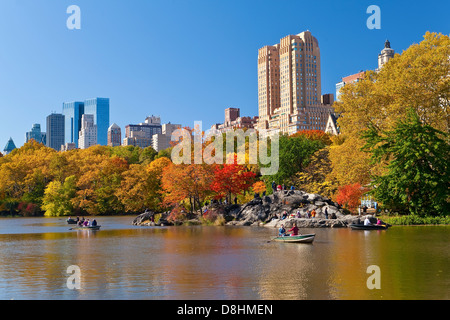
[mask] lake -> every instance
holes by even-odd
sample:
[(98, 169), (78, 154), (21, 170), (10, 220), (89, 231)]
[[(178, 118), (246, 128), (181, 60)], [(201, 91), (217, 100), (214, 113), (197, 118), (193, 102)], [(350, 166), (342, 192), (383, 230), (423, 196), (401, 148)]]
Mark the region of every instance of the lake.
[[(276, 230), (260, 227), (213, 227), (209, 226), (153, 227), (131, 226), (132, 216), (96, 217), (102, 227), (100, 231), (71, 230), (64, 218), (0, 218), (0, 299), (65, 299), (116, 299), (125, 300), (132, 299), (237, 300), (346, 299), (449, 299), (450, 269), (450, 226), (397, 226), (381, 231), (356, 231), (349, 228), (337, 229), (301, 229), (300, 233), (316, 233), (314, 244), (277, 243), (269, 240), (276, 235)], [(80, 267), (79, 289), (68, 288), (67, 281), (73, 274), (66, 271), (71, 266)], [(380, 284), (380, 289), (368, 289), (367, 280)], [(379, 267), (378, 272), (372, 273), (370, 266)]]

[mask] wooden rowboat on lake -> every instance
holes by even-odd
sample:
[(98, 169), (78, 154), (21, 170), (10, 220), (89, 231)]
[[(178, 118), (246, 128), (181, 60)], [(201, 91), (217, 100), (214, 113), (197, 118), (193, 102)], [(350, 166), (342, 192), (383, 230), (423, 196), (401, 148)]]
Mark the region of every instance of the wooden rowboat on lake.
[(96, 225), (98, 226), (77, 226), (70, 229), (71, 230), (100, 230), (101, 225)]
[(351, 229), (354, 230), (384, 230), (388, 229), (389, 225), (378, 225), (374, 224), (370, 225), (358, 224), (350, 224)]
[(316, 234), (302, 234), (298, 235), (294, 235), (296, 236), (289, 235), (276, 237), (273, 239), (271, 240), (279, 242), (300, 243), (311, 243), (314, 241), (315, 235)]

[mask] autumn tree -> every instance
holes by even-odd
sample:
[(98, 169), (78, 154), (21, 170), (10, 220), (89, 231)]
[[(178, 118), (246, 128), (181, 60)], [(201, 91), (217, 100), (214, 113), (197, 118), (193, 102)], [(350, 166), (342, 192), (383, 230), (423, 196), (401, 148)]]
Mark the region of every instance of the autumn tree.
[(302, 136), (310, 140), (320, 141), (321, 142), (326, 145), (330, 145), (332, 143), (331, 139), (330, 134), (327, 133), (321, 130), (301, 130), (289, 136), (292, 138), (296, 137), (300, 137)]
[(31, 140), (20, 148), (16, 149), (11, 153), (6, 156), (1, 158), (0, 173), (0, 202), (4, 203), (6, 209), (12, 213), (19, 203), (32, 203), (40, 207), (45, 188), (48, 182), (50, 182), (49, 165), (50, 159), (57, 151)]
[(356, 184), (346, 185), (338, 188), (336, 198), (336, 202), (348, 210), (353, 211), (357, 208), (360, 203), (360, 199), (365, 192), (368, 192), (358, 183), (354, 183)]
[(335, 194), (338, 186), (336, 180), (330, 177), (331, 170), (331, 161), (329, 157), (329, 147), (317, 151), (312, 155), (308, 164), (303, 170), (297, 173), (293, 184), (299, 189), (311, 193), (321, 194), (330, 198)]
[(264, 182), (262, 181), (258, 181), (256, 182), (252, 185), (253, 192), (254, 191), (256, 193), (261, 193), (265, 191), (266, 191), (266, 186)]
[(76, 209), (81, 210), (88, 214), (94, 215), (101, 214), (110, 214), (122, 211), (123, 207), (121, 203), (118, 199), (115, 192), (121, 185), (122, 173), (128, 169), (128, 162), (123, 158), (116, 156), (111, 157), (108, 151), (108, 147), (100, 146), (96, 146), (81, 150), (77, 150), (77, 157), (73, 160), (78, 164), (77, 187), (77, 192), (75, 198), (73, 199)]
[(228, 200), (228, 203), (231, 203), (233, 194), (235, 195), (240, 194), (246, 191), (251, 187), (256, 175), (255, 173), (250, 171), (243, 165), (237, 164), (237, 155), (234, 155), (234, 162), (216, 166), (214, 172), (214, 176), (213, 180), (211, 184), (211, 189), (217, 193), (217, 196), (221, 198), (224, 197)]
[(449, 133), (450, 112), (449, 108), (450, 96), (450, 59), (450, 39), (447, 35), (426, 32), (423, 42), (412, 45), (401, 54), (396, 54), (394, 58), (388, 61), (379, 72), (368, 71), (359, 82), (347, 84), (341, 89), (340, 101), (334, 103), (336, 112), (340, 114), (338, 122), (341, 131), (345, 138), (343, 142), (330, 148), (330, 157), (332, 161), (333, 175), (338, 181), (340, 185), (357, 182), (363, 184), (370, 182), (370, 175), (380, 174), (385, 163), (370, 163), (370, 157), (361, 150), (365, 143), (360, 136), (370, 127), (380, 130), (391, 130), (399, 120), (406, 118), (409, 107), (413, 108), (422, 122), (444, 132)]
[(42, 208), (45, 212), (45, 216), (66, 216), (72, 214), (74, 208), (72, 200), (74, 198), (76, 191), (76, 176), (71, 176), (66, 178), (62, 184), (58, 179), (50, 182), (45, 190), (45, 195), (44, 195)]
[(161, 190), (162, 170), (172, 162), (167, 157), (162, 157), (151, 162), (146, 166), (135, 164), (130, 165), (129, 170), (123, 172), (122, 175), (121, 187), (116, 190), (116, 195), (122, 203), (126, 212), (142, 212), (147, 209), (158, 212), (164, 208), (163, 203), (163, 196)]
[(213, 178), (213, 166), (202, 164), (170, 164), (163, 168), (161, 183), (164, 196), (164, 203), (169, 206), (175, 207), (185, 200), (189, 202), (189, 211), (194, 212), (199, 209), (204, 201), (211, 192), (210, 185)]

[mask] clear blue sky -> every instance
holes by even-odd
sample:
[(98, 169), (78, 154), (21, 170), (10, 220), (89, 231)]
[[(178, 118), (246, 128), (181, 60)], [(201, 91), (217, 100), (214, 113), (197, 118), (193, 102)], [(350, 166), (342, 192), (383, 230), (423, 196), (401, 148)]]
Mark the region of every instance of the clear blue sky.
[[(421, 41), (426, 30), (450, 34), (450, 0), (411, 1), (357, 0), (352, 1), (252, 0), (53, 0), (0, 0), (0, 152), (11, 135), (18, 147), (24, 143), (26, 131), (30, 130), (33, 123), (40, 123), (45, 131), (45, 118), (53, 111), (62, 112), (62, 102), (98, 97), (110, 97), (110, 120), (123, 128), (130, 123), (141, 123), (148, 114), (160, 115), (163, 123), (170, 122), (192, 127), (197, 119), (203, 121), (203, 129), (207, 129), (214, 123), (223, 122), (225, 107), (240, 107), (242, 115), (257, 116), (257, 54), (260, 47), (277, 43), (284, 36), (308, 30), (318, 39), (321, 52), (322, 93), (335, 93), (335, 85), (344, 76), (377, 67), (377, 57), (387, 37), (397, 53)], [(367, 7), (373, 3), (381, 8), (381, 30), (370, 30), (366, 27)], [(70, 30), (66, 27), (67, 7), (74, 4), (81, 8), (81, 30)]]

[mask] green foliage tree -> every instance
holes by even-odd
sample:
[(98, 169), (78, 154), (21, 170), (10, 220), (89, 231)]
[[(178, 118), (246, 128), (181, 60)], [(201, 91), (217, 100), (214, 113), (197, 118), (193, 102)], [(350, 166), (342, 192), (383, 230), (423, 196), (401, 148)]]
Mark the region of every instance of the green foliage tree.
[(73, 206), (72, 199), (74, 198), (76, 191), (76, 176), (69, 176), (62, 184), (59, 180), (55, 180), (49, 183), (45, 191), (42, 208), (45, 212), (45, 216), (62, 216), (69, 215), (73, 213)]
[(325, 147), (325, 142), (318, 140), (311, 140), (303, 135), (289, 137), (286, 135), (281, 135), (279, 138), (279, 169), (277, 173), (273, 175), (263, 177), (269, 190), (271, 190), (270, 184), (274, 181), (278, 184), (282, 184), (283, 183), (289, 185), (295, 183), (295, 175), (303, 170), (308, 164), (312, 155), (320, 149)]
[(392, 130), (380, 131), (373, 126), (362, 135), (366, 141), (365, 150), (371, 153), (373, 162), (377, 162), (390, 159), (386, 174), (373, 177), (372, 187), (375, 198), (389, 208), (407, 213), (419, 215), (444, 215), (450, 212), (449, 200), (450, 180), (450, 149), (448, 141), (448, 134), (438, 130), (429, 125), (422, 122), (414, 109), (410, 109), (405, 120), (400, 120)]

